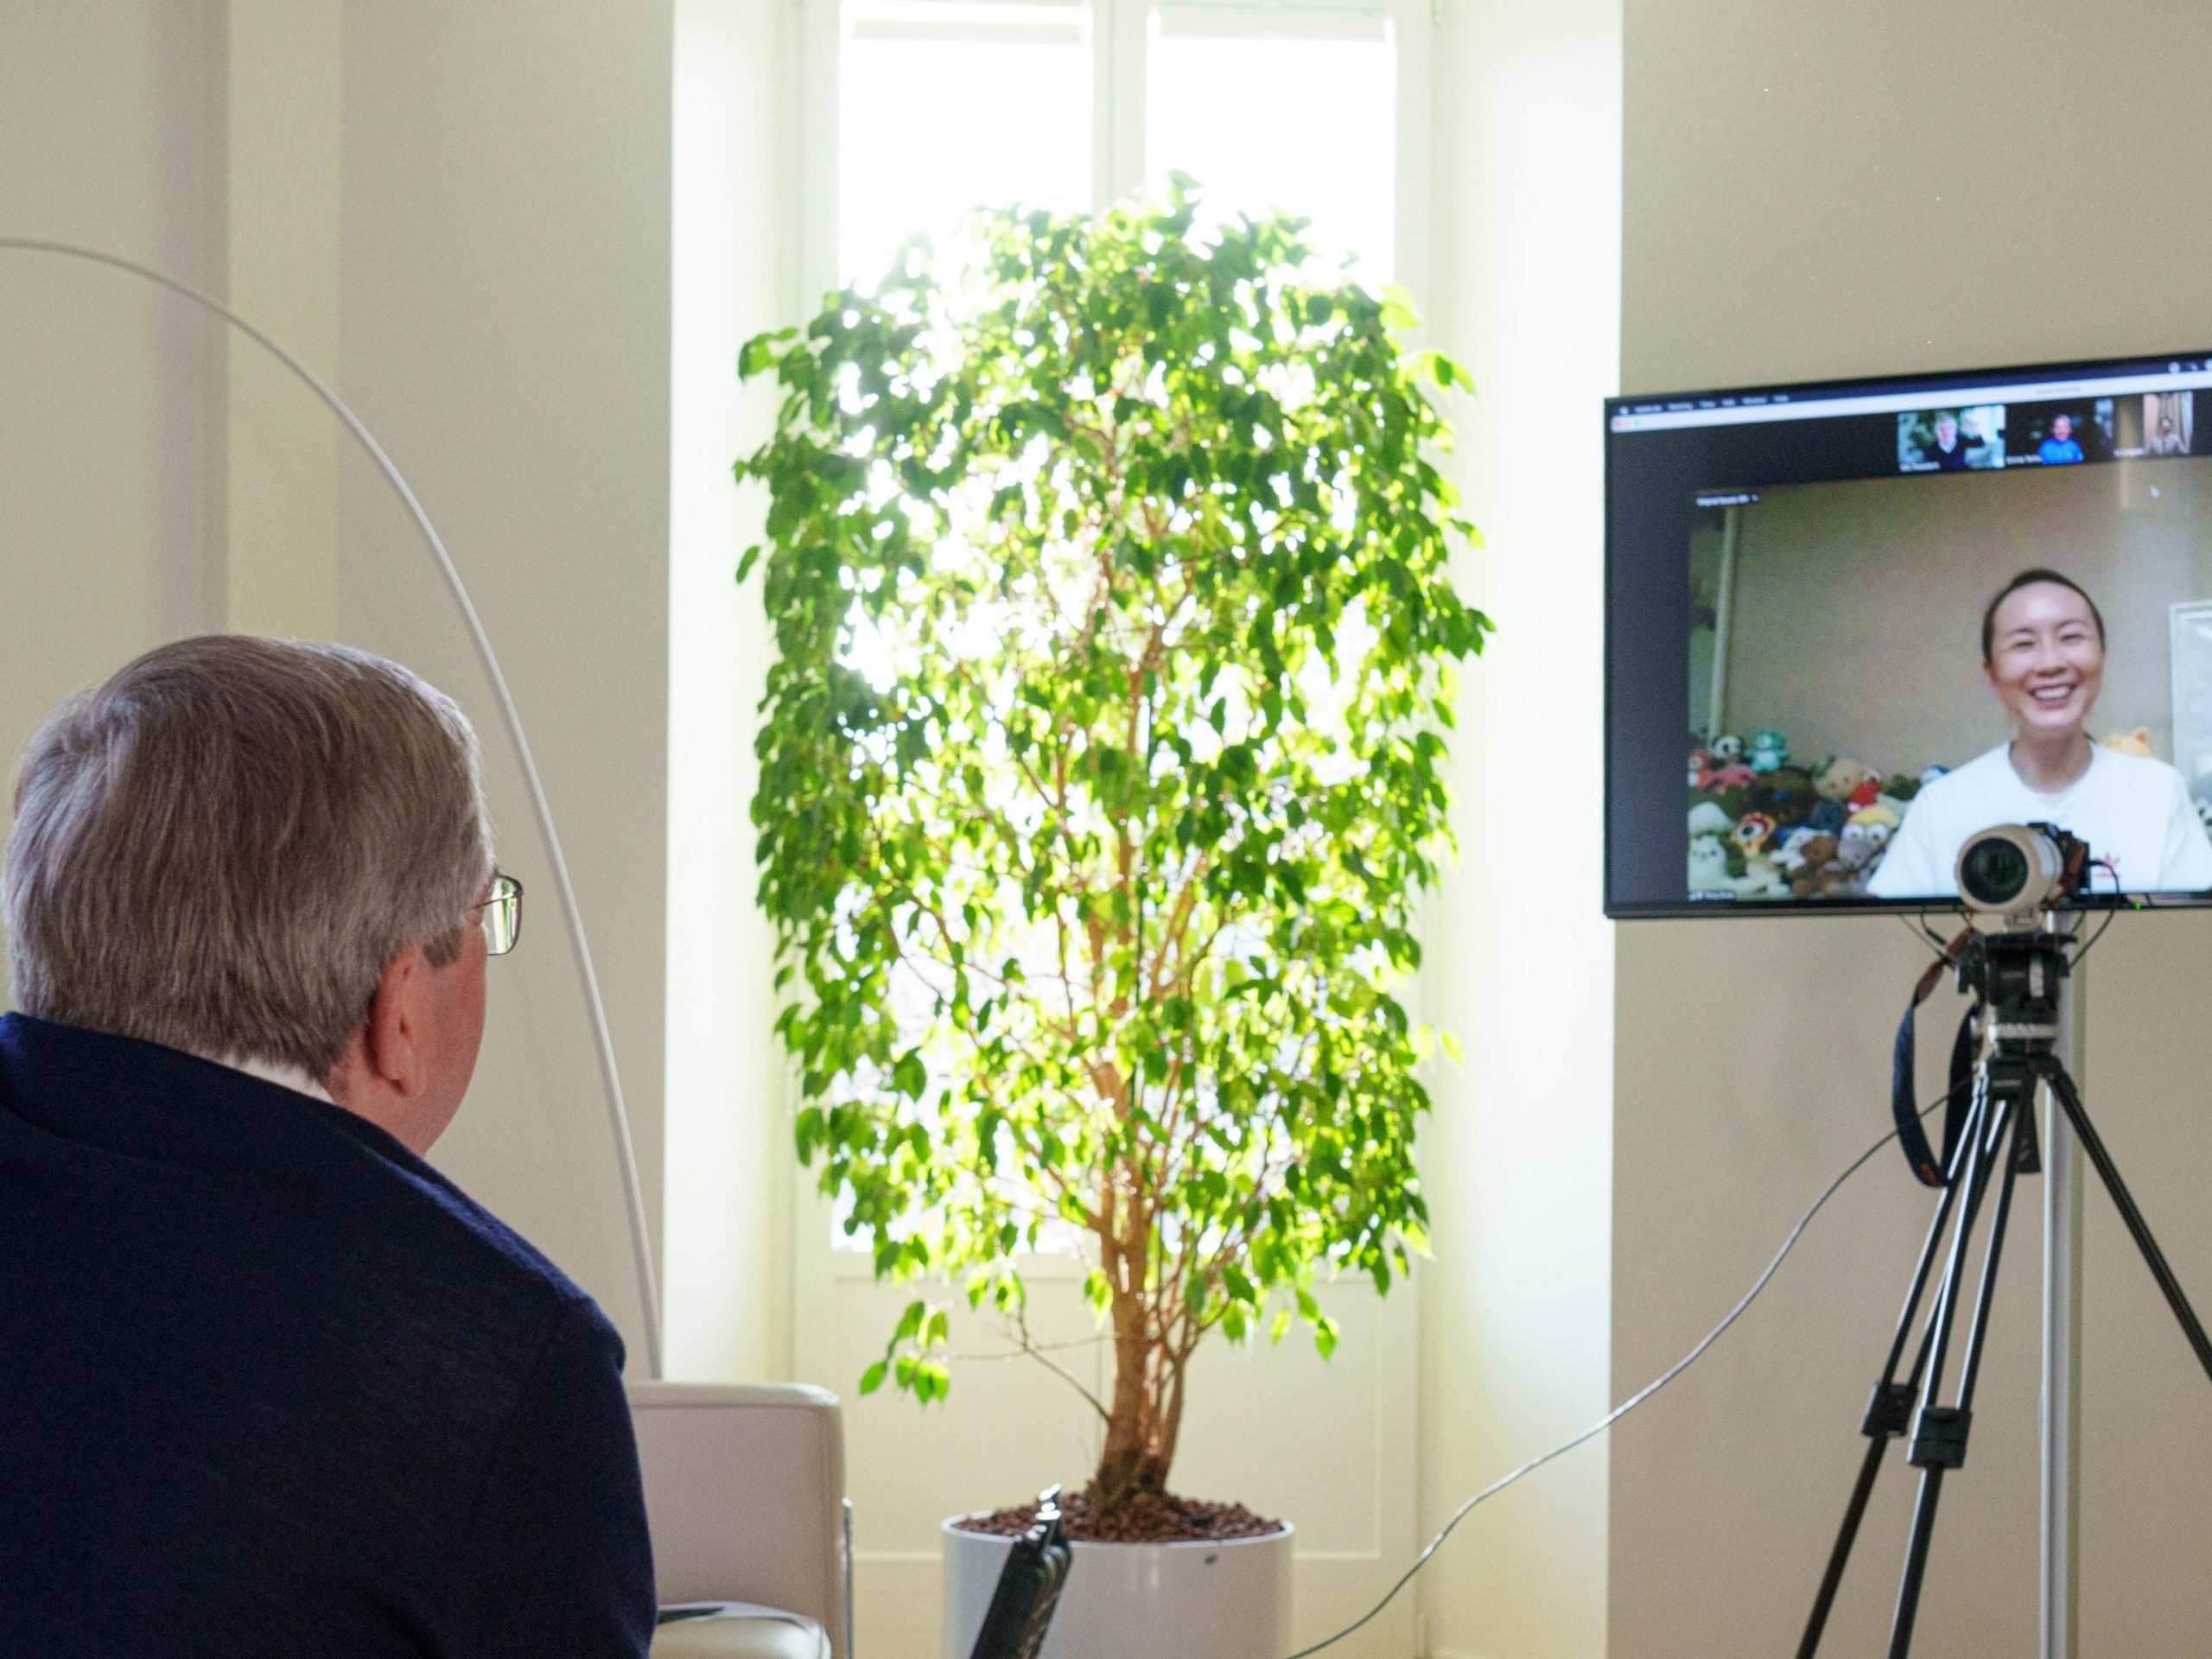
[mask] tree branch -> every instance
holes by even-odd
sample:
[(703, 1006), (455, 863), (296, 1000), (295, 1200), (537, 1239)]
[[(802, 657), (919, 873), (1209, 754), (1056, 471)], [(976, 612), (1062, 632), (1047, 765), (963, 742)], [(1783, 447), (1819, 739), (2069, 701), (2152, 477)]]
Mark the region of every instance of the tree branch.
[(1091, 1407), (1103, 1422), (1111, 1422), (1111, 1414), (1104, 1403), (1068, 1368), (1051, 1357), (1051, 1351), (1034, 1343), (1030, 1337), (1027, 1325), (1025, 1307), (1017, 1301), (1014, 1332), (1020, 1354), (1031, 1357), (1063, 1379)]

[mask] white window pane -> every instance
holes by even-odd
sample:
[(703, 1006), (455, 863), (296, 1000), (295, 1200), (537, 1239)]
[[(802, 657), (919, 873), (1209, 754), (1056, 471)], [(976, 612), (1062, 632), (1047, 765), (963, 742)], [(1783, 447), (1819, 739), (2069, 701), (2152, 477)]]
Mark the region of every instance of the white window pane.
[(1387, 13), (1177, 4), (1152, 11), (1147, 52), (1146, 145), (1147, 183), (1160, 192), (1171, 171), (1187, 173), (1200, 183), (1205, 219), (1280, 208), (1313, 221), (1309, 234), (1325, 257), (1354, 257), (1356, 276), (1374, 288), (1390, 279), (1394, 261), (1395, 178), (1395, 45)]
[(969, 209), (1014, 204), (1078, 212), (1090, 206), (1092, 54), (1089, 9), (1080, 6), (933, 3), (931, 0), (878, 0), (842, 9), (839, 91), (837, 268), (840, 281), (876, 281), (909, 237), (927, 232), (942, 248)]

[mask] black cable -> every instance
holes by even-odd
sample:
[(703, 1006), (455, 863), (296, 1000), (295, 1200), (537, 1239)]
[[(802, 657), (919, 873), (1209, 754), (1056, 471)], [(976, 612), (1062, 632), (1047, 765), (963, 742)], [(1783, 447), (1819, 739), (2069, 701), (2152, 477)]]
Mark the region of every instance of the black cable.
[(2117, 909), (2108, 911), (2101, 923), (2085, 944), (2081, 944), (2073, 959), (2074, 965), (2077, 966), (2121, 912)]
[(1938, 959), (1949, 963), (1949, 942), (1928, 925), (1927, 912), (1923, 909), (1910, 920), (1899, 912), (1897, 918), (1919, 940), (1927, 944)]
[[(1735, 1323), (1763, 1292), (1816, 1215), (1843, 1185), (1898, 1135), (1894, 1128), (1863, 1152), (1821, 1193), (1791, 1230), (1764, 1272), (1730, 1313), (1672, 1367), (1586, 1430), (1526, 1463), (1468, 1499), (1429, 1542), (1414, 1563), (1366, 1614), (1336, 1633), (1290, 1656), (1288, 1659), (1308, 1659), (1357, 1631), (1380, 1614), (1427, 1564), (1462, 1520), (1478, 1506), (1533, 1471), (1601, 1434), (1688, 1370)], [(1954, 1089), (1939, 1096), (1920, 1113), (1923, 1119), (1947, 1104), (1959, 1090)]]

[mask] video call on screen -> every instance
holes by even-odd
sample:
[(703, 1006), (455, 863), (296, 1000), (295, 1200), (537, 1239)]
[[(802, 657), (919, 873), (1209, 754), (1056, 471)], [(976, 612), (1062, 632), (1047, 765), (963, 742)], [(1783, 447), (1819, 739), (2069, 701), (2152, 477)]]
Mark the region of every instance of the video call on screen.
[[(2212, 354), (1616, 400), (1608, 403), (1606, 909), (1615, 915), (1937, 906), (1955, 900), (1952, 864), (1962, 839), (1996, 823), (2054, 822), (2090, 842), (2092, 894), (2184, 903), (2212, 894)], [(2064, 581), (2036, 580), (1991, 604), (2014, 578), (2037, 570)]]

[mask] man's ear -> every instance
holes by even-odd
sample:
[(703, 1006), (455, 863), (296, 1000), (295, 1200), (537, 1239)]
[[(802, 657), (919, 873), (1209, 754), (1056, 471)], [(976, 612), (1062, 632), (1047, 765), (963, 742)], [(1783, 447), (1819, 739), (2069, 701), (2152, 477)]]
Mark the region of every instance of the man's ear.
[(422, 995), (428, 963), (419, 945), (410, 945), (385, 964), (370, 1003), (364, 1031), (365, 1058), (374, 1075), (395, 1093), (412, 1094), (421, 1080), (416, 1003)]

